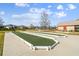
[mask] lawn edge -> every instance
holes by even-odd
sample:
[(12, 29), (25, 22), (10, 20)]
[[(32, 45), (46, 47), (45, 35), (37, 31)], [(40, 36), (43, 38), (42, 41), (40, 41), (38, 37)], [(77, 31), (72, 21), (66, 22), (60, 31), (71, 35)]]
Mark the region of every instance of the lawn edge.
[(2, 49), (1, 56), (3, 56), (4, 44), (5, 36), (5, 32), (2, 33), (4, 33), (3, 38), (3, 45)]

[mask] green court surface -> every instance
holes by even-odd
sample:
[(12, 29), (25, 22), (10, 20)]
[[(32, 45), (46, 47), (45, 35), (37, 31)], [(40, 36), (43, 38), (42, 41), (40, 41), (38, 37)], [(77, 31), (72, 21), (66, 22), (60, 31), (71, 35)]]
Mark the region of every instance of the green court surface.
[(52, 39), (41, 37), (28, 34), (19, 32), (12, 32), (14, 33), (23, 39), (32, 44), (34, 45), (32, 46), (51, 46), (56, 42)]

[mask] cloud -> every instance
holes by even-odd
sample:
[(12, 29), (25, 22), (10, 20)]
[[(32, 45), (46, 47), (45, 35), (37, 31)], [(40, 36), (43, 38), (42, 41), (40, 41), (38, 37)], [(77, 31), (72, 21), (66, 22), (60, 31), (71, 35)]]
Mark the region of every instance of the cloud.
[(41, 8), (32, 8), (28, 11), (32, 13), (42, 14), (40, 13), (45, 12), (49, 15), (53, 14), (51, 13), (53, 12), (49, 9)]
[(4, 11), (0, 11), (0, 15), (5, 15), (5, 12)]
[(34, 13), (39, 13), (39, 14), (47, 9), (43, 8), (30, 8), (29, 12)]
[(40, 8), (30, 8), (28, 12), (20, 14), (16, 14), (12, 15), (12, 18), (17, 19), (39, 19), (39, 17), (40, 17), (42, 12), (45, 11), (49, 16), (53, 13), (52, 12), (50, 9)]
[(63, 5), (58, 5), (57, 8), (59, 10), (63, 10)]
[(50, 15), (52, 14), (52, 10), (51, 12), (50, 9), (40, 8), (30, 8), (28, 12), (20, 14), (16, 14), (12, 15), (12, 19), (14, 20), (14, 19), (18, 21), (22, 21), (22, 20), (29, 23), (30, 21), (30, 24), (39, 24), (40, 19), (41, 15), (42, 12), (45, 11), (46, 11), (47, 14)]
[(32, 13), (29, 12), (29, 13), (18, 14), (12, 15), (12, 19), (18, 21), (22, 21), (23, 23), (23, 21), (27, 23), (25, 24), (34, 24), (35, 25), (39, 23), (40, 18), (40, 14)]
[(38, 20), (40, 15), (35, 13), (30, 13), (29, 11), (29, 13), (17, 14), (12, 15), (12, 18), (16, 20), (31, 20), (29, 21), (36, 19), (34, 20)]
[(34, 13), (41, 13), (41, 11), (37, 8), (30, 8), (29, 12)]
[(67, 16), (67, 14), (66, 13), (62, 11), (63, 12), (57, 12), (56, 11), (55, 16), (59, 18)]
[(12, 15), (12, 18), (16, 18), (21, 16), (20, 15)]
[(24, 18), (22, 19), (35, 19), (39, 17), (42, 11), (40, 10), (42, 9), (34, 8), (30, 8), (28, 12), (20, 14), (16, 14), (12, 15), (12, 18), (20, 19)]
[(51, 8), (52, 6), (53, 5), (48, 5), (48, 8)]
[(46, 10), (46, 11), (49, 16), (53, 14), (53, 12), (49, 9)]
[(15, 5), (19, 7), (25, 7), (25, 6), (29, 7), (30, 5), (26, 3), (16, 3)]
[(72, 4), (68, 4), (68, 6), (67, 10), (72, 10), (76, 9), (76, 6)]

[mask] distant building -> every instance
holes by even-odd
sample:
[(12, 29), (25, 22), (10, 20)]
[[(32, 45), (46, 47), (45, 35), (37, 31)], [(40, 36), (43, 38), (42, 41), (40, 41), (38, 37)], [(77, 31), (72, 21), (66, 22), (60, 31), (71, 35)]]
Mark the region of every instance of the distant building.
[(62, 31), (79, 31), (79, 19), (77, 20), (76, 20), (68, 22), (63, 22), (58, 24), (57, 29), (57, 30)]
[(11, 24), (3, 26), (8, 29), (15, 27), (15, 25), (12, 25)]

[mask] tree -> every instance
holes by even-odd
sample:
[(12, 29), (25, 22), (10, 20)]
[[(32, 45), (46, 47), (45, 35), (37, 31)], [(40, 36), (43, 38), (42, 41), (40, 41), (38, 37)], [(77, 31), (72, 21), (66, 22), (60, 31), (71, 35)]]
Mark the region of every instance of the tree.
[(15, 30), (15, 25), (10, 24), (8, 25), (9, 29), (10, 30), (16, 31)]
[(35, 26), (32, 24), (30, 24), (30, 29), (35, 29)]
[(0, 26), (3, 26), (4, 21), (3, 20), (0, 16)]
[(41, 14), (41, 18), (40, 25), (42, 29), (49, 29), (50, 27), (50, 20), (48, 18), (48, 14), (46, 12), (42, 12)]
[(2, 18), (0, 16), (0, 30), (4, 28), (3, 24), (4, 22)]

